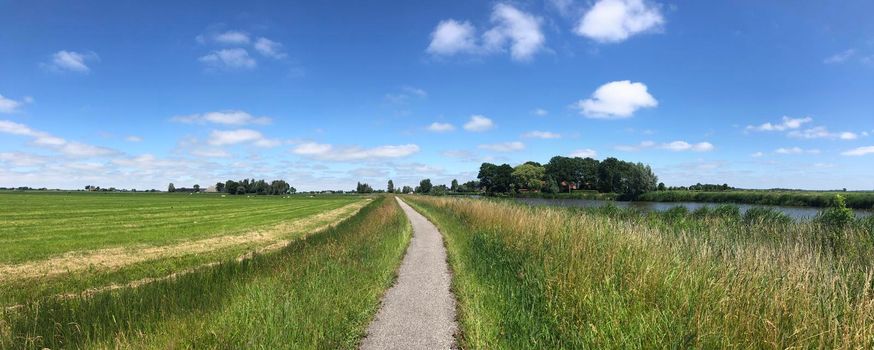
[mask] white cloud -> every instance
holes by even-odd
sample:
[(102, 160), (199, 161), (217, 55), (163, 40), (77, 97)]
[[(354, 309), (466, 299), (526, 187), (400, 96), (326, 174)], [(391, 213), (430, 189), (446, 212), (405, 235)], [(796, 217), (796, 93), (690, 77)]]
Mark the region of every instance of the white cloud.
[(820, 139), (824, 138), (829, 139), (854, 140), (858, 138), (858, 134), (851, 132), (831, 132), (826, 128), (822, 126), (820, 126), (802, 130), (794, 130), (787, 133), (788, 136), (793, 138), (808, 139)]
[(310, 142), (298, 145), (292, 149), (292, 153), (314, 159), (333, 161), (350, 161), (380, 159), (396, 158), (405, 157), (416, 153), (420, 151), (419, 146), (414, 144), (394, 145), (388, 145), (369, 148), (362, 148), (357, 146), (347, 147), (335, 147), (330, 144), (322, 144)]
[(277, 139), (272, 139), (262, 138), (258, 140), (256, 140), (253, 144), (256, 146), (260, 147), (269, 148), (276, 147), (282, 144), (282, 141)]
[(711, 151), (715, 148), (711, 143), (707, 142), (703, 142), (692, 144), (685, 141), (674, 141), (662, 145), (662, 148), (667, 149), (673, 151), (683, 151), (706, 152)]
[(293, 149), (293, 153), (301, 155), (310, 156), (320, 155), (328, 153), (332, 150), (333, 146), (329, 144), (308, 143), (304, 143), (297, 146)]
[(427, 49), (428, 53), (439, 55), (452, 55), (460, 53), (468, 53), (475, 52), (477, 49), (475, 34), (475, 28), (468, 21), (460, 22), (453, 19), (450, 19), (439, 22), (431, 35), (431, 42)]
[(486, 131), (494, 127), (494, 122), (490, 119), (484, 116), (480, 115), (473, 115), (469, 121), (463, 125), (465, 130), (475, 132), (481, 132)]
[(143, 138), (139, 136), (134, 135), (130, 135), (126, 137), (125, 136), (125, 141), (130, 142), (139, 142), (143, 141)]
[(264, 56), (276, 59), (281, 59), (287, 56), (282, 50), (282, 44), (263, 37), (259, 37), (254, 44), (254, 49)]
[(548, 3), (556, 10), (557, 10), (560, 15), (565, 16), (569, 16), (574, 10), (574, 4), (573, 0), (549, 0)]
[(758, 158), (765, 156), (763, 152), (756, 152), (752, 154), (751, 153), (751, 157)]
[(426, 98), (428, 94), (425, 90), (418, 88), (406, 86), (401, 89), (402, 91), (398, 93), (387, 93), (384, 98), (390, 103), (394, 104), (401, 105), (408, 103), (411, 97)]
[(6, 113), (8, 114), (17, 113), (21, 107), (28, 103), (30, 103), (34, 100), (30, 97), (24, 97), (23, 101), (17, 101), (0, 95), (0, 113)]
[(282, 143), (277, 140), (273, 140), (265, 138), (262, 133), (255, 130), (247, 129), (238, 129), (225, 131), (219, 130), (215, 130), (210, 133), (210, 137), (208, 143), (214, 146), (234, 145), (244, 143), (251, 143), (256, 146), (261, 147), (275, 147)]
[(223, 149), (219, 148), (198, 148), (191, 151), (190, 153), (195, 156), (199, 157), (212, 158), (225, 158), (230, 156), (231, 154), (227, 151)]
[(511, 57), (516, 60), (528, 60), (536, 53), (542, 49), (545, 42), (545, 37), (540, 29), (540, 19), (530, 14), (523, 12), (512, 6), (505, 4), (496, 4), (493, 10), (491, 20), (496, 26), (483, 34), (484, 46), (487, 50), (501, 50), (509, 41)]
[(479, 145), (479, 148), (492, 151), (499, 152), (508, 152), (519, 151), (525, 149), (524, 143), (516, 141), (508, 142), (492, 144), (487, 144)]
[(20, 167), (29, 167), (44, 164), (50, 161), (47, 157), (40, 156), (27, 153), (19, 152), (0, 152), (0, 163), (5, 163)]
[(6, 120), (0, 120), (0, 133), (31, 137), (34, 145), (49, 148), (68, 156), (77, 157), (86, 157), (110, 155), (118, 152), (107, 148), (85, 144), (73, 141), (69, 141), (42, 131), (35, 130), (25, 125)]
[(491, 15), (492, 28), (484, 32), (478, 41), (477, 31), (470, 22), (451, 19), (440, 21), (431, 34), (431, 41), (426, 51), (432, 55), (449, 56), (460, 54), (485, 54), (504, 51), (508, 45), (511, 56), (514, 60), (525, 61), (531, 59), (535, 54), (543, 49), (545, 42), (545, 37), (540, 28), (541, 19), (507, 4), (499, 3), (493, 7)]
[(66, 142), (57, 146), (59, 146), (58, 151), (65, 154), (65, 155), (81, 157), (89, 157), (104, 156), (113, 154), (117, 152), (110, 149), (76, 142)]
[(856, 51), (855, 49), (849, 49), (842, 52), (838, 53), (826, 58), (823, 62), (826, 64), (835, 64), (842, 63), (846, 61), (855, 55)]
[(447, 132), (455, 130), (455, 128), (452, 124), (448, 123), (445, 123), (435, 122), (431, 124), (426, 128), (430, 131), (435, 132)]
[(619, 145), (614, 148), (619, 151), (628, 152), (636, 152), (645, 149), (651, 148), (657, 145), (652, 141), (643, 141), (637, 145)]
[(250, 124), (265, 125), (270, 124), (273, 120), (269, 117), (264, 116), (260, 117), (256, 117), (244, 111), (236, 110), (227, 110), (225, 111), (219, 111), (200, 114), (195, 114), (171, 117), (171, 121), (183, 123), (197, 123), (201, 124), (206, 123), (211, 123), (227, 125), (246, 125)]
[(636, 110), (643, 108), (650, 108), (658, 106), (657, 100), (649, 93), (646, 85), (639, 82), (632, 82), (625, 80), (623, 81), (615, 81), (607, 83), (601, 86), (592, 94), (591, 98), (577, 102), (577, 106), (583, 114), (590, 118), (603, 119), (619, 119), (631, 117)]
[(422, 98), (429, 96), (428, 95), (427, 91), (423, 89), (410, 86), (405, 86), (401, 89), (405, 92)]
[(780, 154), (787, 155), (810, 154), (819, 154), (822, 152), (817, 149), (805, 149), (798, 147), (782, 147), (775, 150), (775, 153)]
[(540, 108), (539, 108), (532, 110), (532, 114), (536, 115), (537, 116), (544, 116), (548, 115), (548, 111), (544, 109)]
[(214, 51), (197, 59), (201, 62), (212, 68), (227, 69), (252, 69), (256, 67), (257, 63), (254, 59), (250, 57), (247, 50), (240, 48), (234, 48), (230, 49), (223, 49)]
[(50, 63), (43, 65), (51, 70), (60, 72), (61, 71), (66, 71), (82, 73), (86, 73), (90, 71), (90, 68), (87, 64), (87, 62), (96, 61), (100, 59), (94, 52), (81, 53), (79, 52), (62, 50), (53, 54)]
[(627, 152), (635, 152), (647, 149), (658, 148), (678, 152), (684, 151), (701, 152), (708, 152), (715, 149), (714, 145), (708, 142), (691, 143), (679, 140), (671, 142), (659, 144), (652, 141), (644, 141), (637, 145), (620, 145), (615, 147), (616, 150)]
[(597, 157), (597, 153), (595, 150), (589, 149), (579, 149), (574, 151), (569, 154), (570, 157), (589, 158), (593, 158)]
[(773, 124), (769, 122), (767, 122), (757, 126), (749, 125), (746, 128), (747, 131), (783, 131), (800, 128), (804, 124), (812, 122), (813, 119), (810, 117), (798, 118), (792, 118), (787, 116), (783, 116), (781, 122), (777, 124)]
[(842, 132), (838, 134), (838, 138), (839, 138), (842, 140), (854, 140), (858, 138), (859, 137), (858, 134), (851, 132)]
[(603, 43), (621, 42), (636, 34), (660, 29), (665, 22), (657, 5), (649, 4), (641, 0), (599, 0), (583, 17), (574, 31), (579, 35), (584, 36)]
[(528, 138), (553, 139), (556, 139), (561, 138), (561, 135), (556, 133), (545, 131), (539, 131), (536, 130), (534, 131), (527, 132), (522, 136)]
[(249, 34), (241, 31), (231, 30), (217, 34), (212, 38), (215, 42), (228, 45), (242, 45), (250, 43), (251, 40)]
[(860, 147), (843, 152), (840, 154), (847, 156), (861, 156), (870, 154), (874, 154), (874, 146), (866, 146), (864, 147)]

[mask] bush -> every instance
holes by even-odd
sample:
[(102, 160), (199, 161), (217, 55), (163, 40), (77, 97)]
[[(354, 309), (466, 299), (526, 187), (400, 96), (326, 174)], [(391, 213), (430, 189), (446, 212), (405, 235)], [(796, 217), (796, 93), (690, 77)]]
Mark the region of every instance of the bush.
[(816, 221), (822, 225), (832, 228), (839, 229), (843, 228), (854, 221), (855, 215), (851, 209), (847, 208), (845, 198), (839, 194), (835, 196), (831, 207), (820, 212), (816, 219)]

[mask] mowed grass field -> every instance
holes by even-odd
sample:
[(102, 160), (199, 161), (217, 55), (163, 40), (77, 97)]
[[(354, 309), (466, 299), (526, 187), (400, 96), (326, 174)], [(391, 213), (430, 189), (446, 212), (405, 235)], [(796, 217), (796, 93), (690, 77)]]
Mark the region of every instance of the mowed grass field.
[(0, 264), (10, 264), (43, 259), (69, 252), (135, 245), (162, 245), (188, 240), (233, 234), (312, 215), (341, 207), (361, 199), (353, 196), (320, 198), (265, 196), (222, 196), (213, 194), (119, 193), (76, 193), (0, 192), (0, 237)]
[[(350, 217), (335, 225), (292, 241), (278, 250), (265, 252), (246, 259), (230, 259), (181, 275), (130, 288), (121, 288), (73, 298), (47, 297), (29, 301), (19, 307), (0, 310), (0, 348), (125, 348), (170, 349), (180, 348), (351, 349), (357, 346), (379, 305), (379, 298), (390, 285), (411, 236), (411, 227), (395, 200), (376, 196), (360, 209)], [(271, 203), (283, 203), (278, 199), (258, 199)], [(237, 203), (245, 203), (243, 199), (232, 199)], [(331, 199), (339, 203), (350, 199)]]
[(475, 349), (874, 349), (874, 219), (859, 220), (842, 227), (828, 226), (812, 221), (795, 221), (774, 212), (741, 215), (737, 207), (726, 206), (713, 210), (690, 212), (681, 209), (647, 214), (610, 207), (595, 209), (532, 207), (504, 201), (413, 196), (405, 199), (438, 226), (445, 238), (457, 301), (461, 347)]
[(125, 193), (101, 193), (1, 192), (0, 197), (0, 287), (0, 305), (16, 304), (55, 294), (73, 294), (108, 287), (116, 287), (141, 280), (159, 278), (200, 266), (265, 250), (275, 250), (294, 240), (351, 216), (370, 200), (359, 196), (329, 196), (312, 198), (304, 196), (225, 196), (210, 194)]

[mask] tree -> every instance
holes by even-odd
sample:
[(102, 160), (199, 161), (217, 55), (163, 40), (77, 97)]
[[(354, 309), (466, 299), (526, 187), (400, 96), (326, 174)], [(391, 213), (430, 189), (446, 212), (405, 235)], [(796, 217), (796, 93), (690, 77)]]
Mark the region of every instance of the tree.
[(235, 194), (240, 195), (246, 194), (246, 190), (244, 186), (236, 186), (236, 190)]
[(217, 182), (215, 186), (216, 191), (219, 192), (224, 192), (225, 183), (219, 182)]
[(275, 180), (270, 183), (268, 190), (268, 194), (275, 195), (281, 195), (290, 193), (290, 185), (286, 181), (282, 180)]
[(240, 187), (241, 187), (238, 182), (231, 180), (227, 180), (224, 187), (226, 193), (233, 194), (237, 194), (239, 186)]
[(576, 183), (575, 178), (575, 171), (573, 158), (560, 156), (556, 156), (551, 158), (545, 167), (545, 175), (555, 180), (557, 184), (566, 188), (567, 192), (570, 192), (573, 186), (572, 185)]
[(430, 179), (424, 179), (420, 181), (420, 185), (418, 187), (418, 191), (416, 192), (426, 194), (430, 192), (433, 186)]
[(450, 190), (453, 192), (457, 192), (459, 188), (458, 180), (454, 179), (451, 181), (451, 185)]
[(480, 182), (478, 181), (469, 181), (459, 186), (458, 192), (477, 192), (480, 187)]
[(194, 192), (200, 192), (200, 185), (198, 184), (194, 184), (193, 186)]
[(511, 190), (513, 168), (507, 164), (503, 164), (499, 166), (489, 163), (482, 163), (478, 177), (480, 181), (480, 186), (485, 189), (487, 193), (505, 193)]
[(434, 186), (427, 192), (431, 195), (437, 196), (441, 196), (445, 195), (448, 191), (448, 189), (446, 185), (436, 185), (438, 186)]
[(358, 193), (372, 193), (373, 191), (372, 187), (366, 183), (362, 183), (358, 182), (357, 184), (356, 191)]
[(409, 186), (403, 186), (402, 189), (402, 193), (407, 194), (411, 193), (413, 192), (413, 188)]
[(175, 192), (176, 190), (176, 189), (173, 183), (170, 183), (168, 186), (168, 192)]
[(621, 161), (615, 158), (611, 157), (601, 162), (598, 168), (598, 191), (604, 193), (618, 193), (618, 191), (621, 186), (621, 180), (620, 171)]
[(561, 189), (558, 183), (555, 179), (551, 177), (547, 177), (547, 178), (542, 189), (543, 192), (548, 193), (558, 193), (562, 190)]
[(657, 186), (657, 191), (666, 191), (666, 187), (664, 183), (660, 182)]
[(540, 191), (544, 183), (545, 167), (533, 165), (532, 162), (527, 162), (520, 165), (515, 168), (512, 173), (513, 182), (516, 186), (516, 188), (529, 190), (532, 191)]
[(388, 181), (387, 188), (387, 192), (389, 193), (393, 193), (395, 192), (395, 188), (392, 180), (390, 178)]

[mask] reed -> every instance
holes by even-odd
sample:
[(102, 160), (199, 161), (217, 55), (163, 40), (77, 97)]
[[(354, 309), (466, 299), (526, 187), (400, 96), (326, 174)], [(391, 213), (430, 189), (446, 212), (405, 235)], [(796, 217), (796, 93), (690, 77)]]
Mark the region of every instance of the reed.
[(813, 221), (797, 222), (762, 212), (741, 216), (729, 206), (695, 214), (683, 210), (646, 214), (616, 208), (586, 209), (531, 207), (502, 201), (413, 197), (408, 201), (434, 222), (445, 236), (454, 277), (453, 288), (458, 296), (462, 346), (469, 348), (819, 348), (850, 349), (874, 347), (874, 295), (872, 291), (874, 240), (862, 221), (838, 230)]

